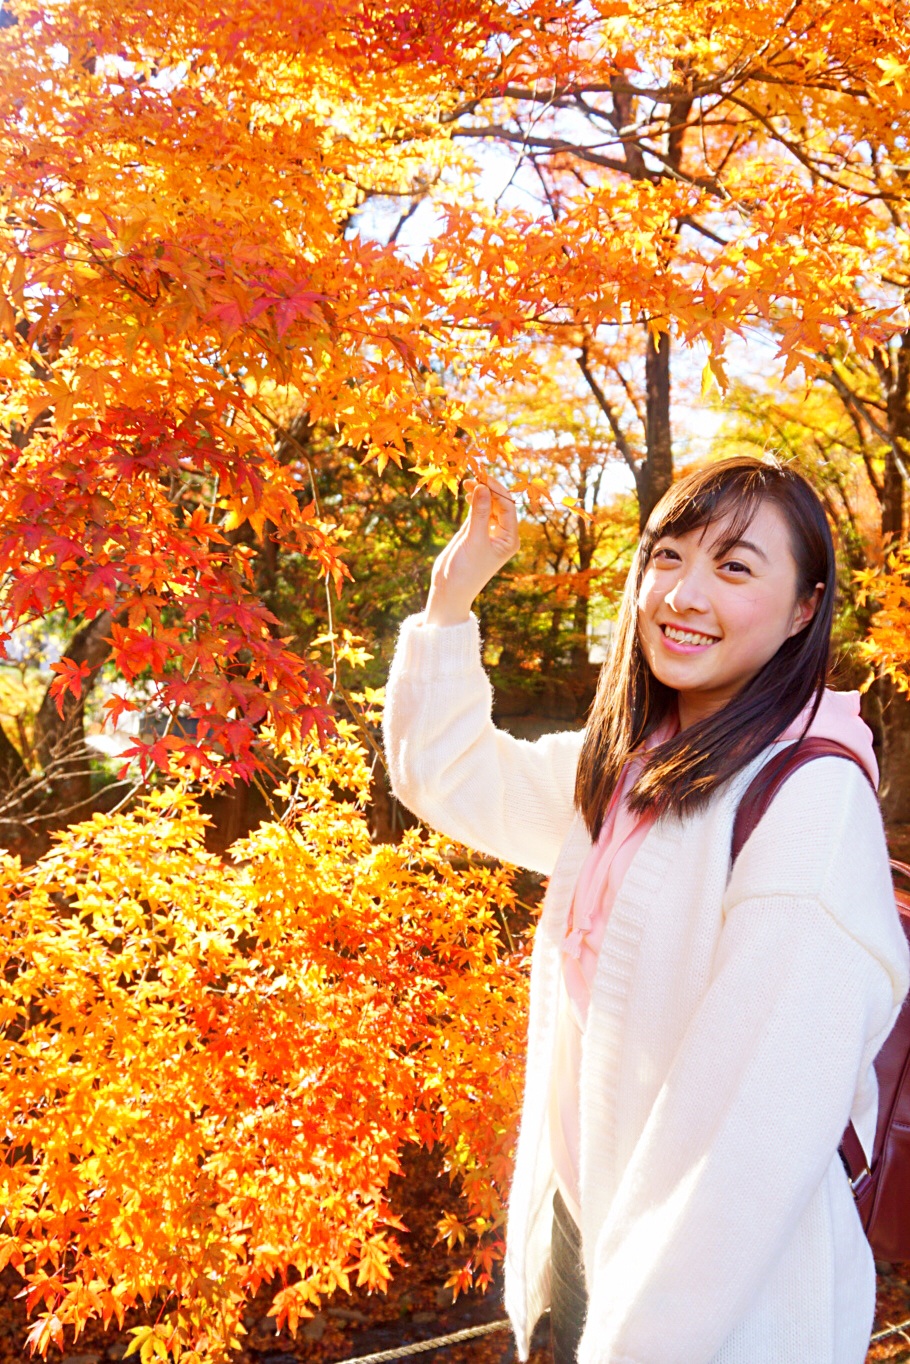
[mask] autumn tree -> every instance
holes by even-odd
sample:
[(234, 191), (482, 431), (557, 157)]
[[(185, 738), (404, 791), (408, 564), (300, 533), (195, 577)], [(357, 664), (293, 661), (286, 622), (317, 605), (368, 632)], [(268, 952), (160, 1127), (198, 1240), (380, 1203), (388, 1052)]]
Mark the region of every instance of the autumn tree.
[[(899, 543), (906, 534), (910, 352), (906, 318), (907, 250), (908, 13), (904, 4), (811, 3), (734, 6), (680, 2), (651, 10), (604, 5), (560, 9), (519, 40), (490, 46), (483, 62), (462, 66), (460, 100), (446, 115), (453, 137), (469, 147), (495, 147), (513, 154), (512, 182), (540, 205), (531, 232), (535, 246), (507, 254), (505, 292), (521, 298), (554, 343), (574, 356), (610, 439), (635, 478), (642, 522), (673, 474), (671, 351), (686, 365), (686, 347), (697, 341), (708, 346), (705, 386), (726, 385), (725, 348), (732, 337), (768, 337), (777, 349), (779, 379), (797, 370), (834, 389), (854, 424), (880, 508), (882, 533)], [(875, 685), (882, 702), (885, 807), (894, 819), (907, 819), (910, 711), (884, 677)], [(638, 380), (617, 388), (617, 356), (625, 367), (638, 349)]]
[[(382, 1188), (403, 1141), (441, 1138), (464, 1179), (480, 1235), (499, 1227), (520, 1068), (521, 956), (506, 952), (490, 907), (509, 905), (508, 879), (415, 832), (399, 847), (375, 848), (348, 788), (364, 793), (363, 758), (333, 719), (331, 671), (280, 621), (280, 572), (304, 565), (336, 590), (347, 576), (344, 512), (325, 501), (319, 463), (334, 448), (396, 474), (389, 486), (447, 496), (454, 516), (462, 472), (511, 468), (515, 491), (540, 492), (520, 437), (527, 413), (488, 420), (493, 398), (561, 367), (566, 404), (588, 403), (599, 437), (562, 424), (537, 447), (557, 483), (583, 501), (608, 456), (626, 462), (644, 516), (672, 476), (670, 355), (707, 353), (706, 381), (723, 383), (731, 337), (773, 335), (785, 375), (841, 376), (880, 424), (882, 392), (866, 401), (857, 386), (893, 349), (895, 410), (900, 418), (908, 40), (905, 6), (841, 0), (740, 7), (684, 0), (656, 9), (619, 0), (487, 0), (284, 3), (103, 0), (8, 0), (0, 41), (0, 430), (0, 608), (4, 635), (62, 610), (72, 634), (45, 708), (37, 783), (80, 781), (82, 699), (103, 665), (123, 681), (110, 712), (147, 704), (161, 726), (135, 745), (141, 803), (73, 826), (30, 868), (4, 860), (5, 1254), (26, 1274), (41, 1349), (92, 1314), (116, 1318), (128, 1302), (164, 1295), (164, 1315), (142, 1342), (148, 1353), (225, 1355), (245, 1296), (270, 1273), (289, 1276), (277, 1310), (293, 1316), (354, 1271), (380, 1287), (393, 1252)], [(224, 862), (204, 855), (192, 785), (255, 780), (269, 766), (277, 815)], [(513, 147), (512, 193), (488, 194), (482, 147)], [(568, 508), (576, 575), (599, 563), (576, 506)], [(482, 1242), (461, 1276), (488, 1275), (497, 1246)], [(902, 434), (888, 445), (904, 487)], [(60, 797), (78, 811), (82, 787)], [(389, 207), (389, 231), (369, 227)]]
[[(476, 395), (477, 409), (488, 423), (508, 430), (513, 446), (510, 480), (520, 489), (522, 551), (478, 603), (498, 714), (516, 688), (531, 697), (545, 689), (551, 706), (557, 693), (564, 693), (563, 716), (579, 719), (590, 699), (595, 674), (589, 664), (589, 603), (594, 596), (615, 612), (634, 542), (635, 511), (621, 492), (614, 449), (599, 432), (592, 404), (582, 396), (576, 407), (566, 402), (566, 375), (557, 362), (550, 366), (530, 351), (532, 380), (514, 382), (504, 393)], [(271, 549), (268, 567), (262, 570), (263, 597), (287, 627), (292, 625), (300, 648), (332, 631), (354, 635), (374, 656), (359, 667), (359, 679), (376, 686), (384, 682), (397, 629), (406, 615), (423, 608), (433, 560), (464, 519), (465, 500), (462, 486), (443, 487), (435, 497), (414, 494), (410, 472), (390, 464), (382, 474), (355, 449), (339, 443), (330, 428), (299, 420), (288, 430), (285, 449), (288, 458), (307, 458), (323, 517), (332, 519), (350, 576), (340, 598), (326, 595), (325, 585), (311, 561)]]
[[(296, 734), (326, 719), (326, 679), (286, 644), (250, 582), (250, 547), (231, 534), (244, 524), (312, 558), (338, 584), (344, 576), (331, 526), (317, 516), (307, 469), (275, 459), (285, 424), (302, 407), (314, 421), (328, 417), (352, 444), (381, 463), (404, 454), (432, 482), (436, 470), (463, 461), (472, 421), (433, 379), (439, 346), (425, 322), (443, 303), (440, 269), (409, 267), (399, 253), (345, 232), (352, 214), (368, 193), (423, 185), (436, 154), (434, 135), (399, 135), (441, 81), (437, 69), (375, 62), (382, 49), (357, 5), (302, 9), (286, 27), (253, 8), (216, 18), (207, 7), (149, 17), (120, 7), (35, 11), (20, 5), (4, 32), (3, 421), (9, 434), (0, 511), (7, 627), (60, 606), (104, 647), (127, 682), (145, 674), (155, 681), (155, 704), (176, 723), (139, 755), (162, 768), (247, 778), (255, 766), (254, 735), (263, 722)], [(96, 664), (71, 654), (61, 667), (53, 698), (78, 702)], [(198, 722), (195, 737), (180, 737), (176, 719), (189, 710)], [(496, 452), (496, 438), (476, 433), (484, 448)]]
[[(447, 115), (455, 138), (513, 148), (526, 193), (536, 192), (561, 261), (536, 251), (517, 272), (531, 292), (549, 268), (549, 289), (538, 288), (546, 327), (575, 324), (566, 334), (620, 450), (635, 472), (643, 518), (671, 478), (669, 355), (673, 336), (689, 343), (700, 337), (722, 352), (725, 334), (756, 324), (773, 326), (789, 364), (813, 358), (841, 323), (854, 348), (869, 355), (866, 328), (876, 311), (857, 289), (870, 264), (862, 251), (888, 223), (875, 210), (888, 193), (869, 193), (866, 147), (871, 142), (896, 187), (901, 117), (907, 112), (901, 74), (907, 39), (900, 8), (828, 3), (745, 7), (680, 2), (653, 12), (606, 4), (559, 9), (520, 41), (491, 47), (483, 63), (463, 67), (462, 99)], [(590, 346), (605, 329), (645, 327), (643, 452), (633, 455), (618, 431), (622, 405), (604, 400)]]
[[(275, 18), (263, 9), (134, 11), (94, 2), (40, 12), (13, 0), (4, 40), (4, 418), (10, 437), (0, 558), (11, 576), (6, 608), (12, 623), (62, 603), (83, 629), (111, 610), (111, 657), (127, 679), (147, 669), (173, 727), (140, 755), (161, 766), (250, 775), (257, 725), (316, 724), (325, 712), (325, 680), (284, 645), (248, 581), (248, 546), (221, 540), (243, 523), (342, 575), (338, 546), (314, 509), (307, 470), (274, 459), (282, 431), (297, 417), (334, 423), (344, 441), (379, 463), (401, 458), (433, 490), (471, 461), (508, 457), (507, 433), (484, 423), (440, 374), (471, 374), (471, 388), (508, 385), (526, 362), (520, 337), (540, 334), (571, 347), (612, 440), (633, 469), (643, 515), (669, 479), (669, 345), (703, 342), (720, 377), (726, 338), (753, 325), (772, 327), (788, 365), (814, 364), (837, 343), (868, 358), (893, 328), (885, 255), (869, 251), (891, 228), (879, 208), (899, 191), (866, 192), (861, 145), (875, 145), (877, 173), (898, 183), (904, 31), (898, 12), (849, 2), (739, 10), (681, 0), (654, 19), (617, 1), (583, 8), (539, 0), (517, 6), (464, 0), (445, 13), (406, 3), (368, 9), (347, 0)], [(489, 202), (470, 186), (487, 139), (521, 148), (540, 190), (542, 211)], [(603, 378), (608, 345), (625, 329), (645, 329), (639, 449), (618, 439), (624, 424)], [(363, 214), (378, 200), (400, 203), (399, 225), (424, 200), (443, 218), (423, 253), (401, 251), (398, 223), (383, 244), (362, 234)], [(74, 660), (62, 668), (55, 694), (77, 699), (93, 665)], [(199, 721), (194, 739), (176, 732), (185, 710)]]
[(153, 1309), (148, 1325), (135, 1328), (143, 1358), (224, 1359), (241, 1341), (243, 1308), (262, 1283), (281, 1276), (272, 1311), (293, 1328), (330, 1293), (353, 1282), (382, 1290), (401, 1251), (386, 1187), (406, 1142), (441, 1142), (450, 1174), (460, 1177), (472, 1213), (469, 1226), (450, 1215), (442, 1231), (467, 1246), (455, 1287), (487, 1281), (501, 1249), (502, 1200), (520, 1081), (526, 979), (523, 957), (508, 946), (506, 920), (515, 898), (506, 872), (481, 864), (456, 867), (447, 841), (412, 830), (399, 846), (372, 843), (363, 810), (370, 771), (346, 723), (325, 746), (285, 747), (284, 816), (236, 845), (228, 862), (205, 852), (199, 807), (184, 787), (164, 786), (123, 815), (99, 815), (60, 834), (52, 852), (25, 872), (12, 857), (0, 856), (4, 1139), (0, 1164), (0, 1263), (19, 1267), (36, 1321), (29, 1342), (42, 1353), (75, 1337), (91, 1316), (122, 1324), (126, 1310), (141, 1304)]
[[(519, 706), (521, 692), (533, 699), (530, 710), (541, 710), (550, 717), (581, 721), (592, 699), (598, 667), (588, 659), (597, 634), (595, 616), (615, 616), (636, 539), (637, 511), (629, 487), (631, 481), (611, 438), (603, 433), (595, 403), (578, 384), (577, 366), (563, 349), (544, 338), (524, 344), (524, 369), (506, 389), (485, 398), (489, 420), (504, 424), (514, 444), (513, 468), (528, 489), (522, 499), (521, 546), (514, 560), (500, 573), (477, 603), (491, 676), (500, 689), (496, 704), (500, 715)], [(625, 380), (624, 356), (614, 356), (618, 384)]]
[[(333, 520), (322, 517), (312, 464), (283, 454), (300, 411), (379, 464), (404, 457), (431, 489), (466, 459), (501, 455), (503, 439), (481, 430), (436, 379), (456, 341), (428, 325), (452, 300), (440, 262), (420, 266), (348, 229), (356, 211), (372, 193), (425, 193), (449, 151), (420, 121), (443, 81), (432, 34), (403, 62), (394, 25), (391, 56), (359, 4), (264, 11), (260, 8), (16, 6), (0, 36), (3, 184), (1, 421), (7, 438), (0, 498), (3, 627), (7, 633), (62, 608), (74, 633), (50, 696), (60, 720), (78, 732), (80, 706), (102, 656), (126, 684), (149, 691), (163, 731), (136, 745), (139, 762), (172, 778), (133, 809), (73, 826), (28, 870), (6, 859), (3, 1024), (5, 1102), (3, 1256), (26, 1276), (39, 1350), (94, 1315), (119, 1320), (128, 1304), (156, 1299), (164, 1312), (142, 1340), (143, 1352), (222, 1358), (235, 1340), (244, 1299), (274, 1273), (289, 1276), (276, 1310), (292, 1321), (352, 1274), (380, 1288), (395, 1253), (383, 1191), (404, 1141), (443, 1139), (470, 1199), (478, 1259), (466, 1252), (466, 1279), (490, 1277), (517, 1096), (523, 976), (496, 936), (508, 882), (490, 869), (456, 869), (446, 846), (412, 835), (398, 848), (375, 849), (346, 787), (363, 794), (367, 771), (342, 726), (332, 740), (328, 674), (283, 634), (260, 573), (273, 546), (314, 563), (334, 590), (346, 577)], [(280, 817), (226, 865), (203, 854), (199, 813), (181, 782), (250, 780), (268, 760)], [(446, 16), (446, 38), (459, 40), (473, 12)], [(310, 761), (299, 745), (315, 731), (330, 745)], [(486, 1150), (476, 1123), (478, 1095), (491, 1123)], [(112, 712), (141, 704), (124, 687)]]

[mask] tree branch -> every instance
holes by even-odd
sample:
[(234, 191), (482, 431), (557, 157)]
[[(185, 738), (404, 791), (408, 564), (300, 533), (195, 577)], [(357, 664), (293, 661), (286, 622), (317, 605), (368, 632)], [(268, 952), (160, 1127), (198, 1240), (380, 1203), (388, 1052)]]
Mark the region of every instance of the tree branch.
[[(453, 138), (470, 138), (493, 139), (515, 144), (531, 149), (556, 153), (565, 152), (575, 156), (579, 159), (628, 175), (628, 167), (625, 160), (604, 156), (583, 146), (561, 139), (539, 137), (512, 131), (501, 125), (494, 124), (457, 130), (451, 134)], [(660, 172), (653, 172), (652, 179), (656, 182), (660, 177)]]
[(887, 427), (872, 416), (863, 400), (856, 394), (832, 367), (824, 376), (847, 405), (852, 408), (874, 433), (879, 436), (892, 453), (896, 464), (905, 483), (910, 484), (910, 473), (903, 452)]
[(576, 359), (580, 369), (599, 407), (607, 419), (619, 450), (638, 484), (640, 473), (640, 468), (629, 443), (619, 424), (617, 417), (609, 400), (599, 385), (590, 368), (586, 341)]

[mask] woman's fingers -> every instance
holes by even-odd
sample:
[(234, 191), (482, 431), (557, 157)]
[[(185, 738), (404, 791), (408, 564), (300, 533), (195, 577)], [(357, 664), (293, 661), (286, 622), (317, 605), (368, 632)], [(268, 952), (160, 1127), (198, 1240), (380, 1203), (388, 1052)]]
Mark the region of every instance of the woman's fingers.
[(492, 499), (489, 533), (491, 542), (500, 558), (506, 559), (514, 553), (518, 546), (518, 526), (517, 507), (514, 499), (504, 486), (491, 478), (489, 483)]
[(496, 502), (502, 501), (514, 505), (515, 500), (505, 485), (491, 476), (487, 476), (485, 480), (466, 479), (463, 486), (466, 493), (470, 496), (477, 487), (485, 487), (489, 489)]
[(501, 493), (499, 487), (477, 484), (472, 492), (469, 516), (469, 534), (465, 550), (478, 556), (478, 564), (483, 563), (489, 575), (498, 570), (516, 551), (519, 545), (517, 510), (514, 500), (504, 489)]
[(489, 475), (486, 482), (493, 492), (512, 501), (513, 500), (507, 488), (498, 480)]
[(469, 519), (476, 506), (479, 517), (474, 520), (485, 518), (488, 522), (490, 536), (501, 540), (503, 531), (507, 536), (514, 536), (517, 544), (517, 507), (514, 499), (506, 487), (493, 477), (489, 476), (484, 482), (472, 479), (465, 480), (464, 487), (470, 498)]
[(487, 583), (519, 548), (517, 513), (515, 501), (504, 486), (495, 479), (485, 481), (465, 480), (464, 488), (470, 499), (467, 518), (436, 559), (431, 576), (431, 589), (426, 610), (426, 623), (442, 625), (454, 624), (467, 619), (472, 602)]
[(465, 570), (484, 575), (484, 580), (494, 572), (514, 553), (518, 546), (518, 520), (515, 500), (504, 486), (491, 477), (485, 483), (475, 479), (465, 480), (464, 488), (470, 497), (467, 517), (440, 554), (438, 560), (439, 570), (447, 571), (454, 567), (456, 561), (465, 561)]
[(484, 484), (476, 483), (472, 489), (467, 521), (467, 538), (472, 545), (479, 548), (487, 540), (491, 509), (491, 495), (488, 488)]

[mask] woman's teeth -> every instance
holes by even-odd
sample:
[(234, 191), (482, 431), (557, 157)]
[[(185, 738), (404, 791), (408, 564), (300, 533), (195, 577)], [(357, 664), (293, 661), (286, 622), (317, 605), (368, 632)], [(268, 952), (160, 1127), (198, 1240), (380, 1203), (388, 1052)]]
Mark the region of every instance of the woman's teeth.
[(668, 625), (663, 627), (664, 632), (667, 637), (681, 643), (695, 645), (707, 645), (717, 642), (715, 637), (705, 635), (689, 631), (685, 631)]

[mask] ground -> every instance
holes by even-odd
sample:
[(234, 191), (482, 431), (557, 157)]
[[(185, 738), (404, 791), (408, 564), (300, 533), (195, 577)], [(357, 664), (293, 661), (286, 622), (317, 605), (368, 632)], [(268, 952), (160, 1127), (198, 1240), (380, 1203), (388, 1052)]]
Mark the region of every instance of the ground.
[[(407, 1264), (399, 1268), (386, 1295), (358, 1292), (336, 1296), (317, 1317), (301, 1326), (296, 1339), (274, 1332), (274, 1320), (267, 1316), (270, 1294), (262, 1291), (246, 1315), (249, 1334), (235, 1364), (333, 1364), (503, 1318), (500, 1290), (461, 1296), (455, 1304), (443, 1283), (459, 1259), (434, 1242), (436, 1220), (444, 1208), (453, 1206), (453, 1194), (435, 1156), (416, 1151), (407, 1159), (404, 1176), (395, 1180), (394, 1203), (409, 1229), (405, 1244)], [(874, 1344), (867, 1360), (910, 1364), (910, 1266), (880, 1265), (876, 1329), (908, 1321), (908, 1331)], [(475, 1340), (416, 1356), (417, 1364), (515, 1364), (515, 1355), (510, 1332), (500, 1331)], [(26, 1360), (24, 1303), (15, 1297), (21, 1286), (16, 1273), (6, 1270), (0, 1277), (0, 1364)], [(93, 1327), (63, 1356), (62, 1364), (106, 1364), (123, 1358), (130, 1337)], [(549, 1364), (546, 1320), (536, 1333), (530, 1364)], [(61, 1364), (61, 1356), (54, 1351), (48, 1357), (52, 1364)]]

